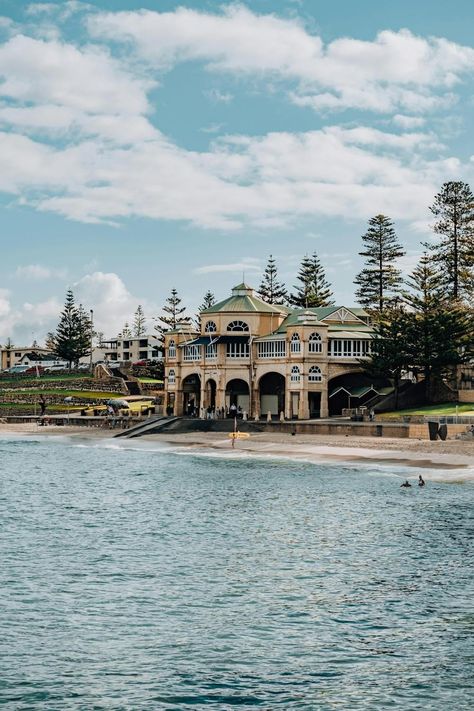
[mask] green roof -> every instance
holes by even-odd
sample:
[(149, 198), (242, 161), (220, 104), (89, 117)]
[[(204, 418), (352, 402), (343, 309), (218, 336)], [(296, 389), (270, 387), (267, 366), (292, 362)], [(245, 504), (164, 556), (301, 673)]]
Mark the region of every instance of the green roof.
[[(367, 314), (363, 309), (357, 309), (358, 314), (355, 313), (356, 309), (341, 306), (335, 307), (319, 307), (303, 309), (295, 309), (291, 311), (274, 333), (284, 333), (290, 327), (294, 327), (304, 325), (311, 325), (317, 327), (319, 322), (324, 321), (325, 318), (336, 311), (340, 308), (345, 308), (356, 316), (362, 316)], [(373, 330), (368, 324), (360, 322), (351, 324), (347, 322), (341, 324), (325, 321), (322, 325), (326, 326), (331, 331), (335, 330), (369, 332)], [(311, 313), (316, 317), (317, 321), (313, 323), (308, 319), (307, 323), (300, 317)]]
[[(224, 312), (245, 313), (251, 312), (258, 313), (273, 313), (278, 314), (287, 313), (289, 309), (281, 305), (272, 305), (255, 296), (252, 289), (245, 284), (241, 284), (233, 288), (233, 295), (225, 299), (200, 312), (203, 314), (208, 314)], [(234, 292), (247, 292), (243, 294)]]

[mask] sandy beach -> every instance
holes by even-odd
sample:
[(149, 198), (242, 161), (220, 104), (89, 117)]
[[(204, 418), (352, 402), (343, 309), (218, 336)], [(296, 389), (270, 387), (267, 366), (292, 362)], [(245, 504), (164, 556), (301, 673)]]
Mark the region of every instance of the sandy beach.
[[(386, 438), (352, 438), (334, 435), (296, 435), (276, 433), (254, 433), (248, 439), (238, 440), (232, 450), (230, 438), (224, 433), (195, 433), (177, 434), (167, 433), (151, 435), (131, 440), (119, 440), (121, 445), (148, 446), (154, 442), (178, 449), (192, 449), (203, 454), (208, 452), (239, 456), (245, 454), (250, 456), (281, 457), (317, 462), (329, 462), (334, 461), (360, 463), (372, 462), (377, 464), (403, 466), (436, 470), (443, 479), (474, 480), (474, 441), (452, 440), (432, 442), (425, 440)], [(0, 424), (0, 435), (49, 436), (66, 436), (81, 439), (111, 439), (118, 432), (113, 430), (72, 426), (53, 427), (41, 427), (33, 423), (23, 424)]]

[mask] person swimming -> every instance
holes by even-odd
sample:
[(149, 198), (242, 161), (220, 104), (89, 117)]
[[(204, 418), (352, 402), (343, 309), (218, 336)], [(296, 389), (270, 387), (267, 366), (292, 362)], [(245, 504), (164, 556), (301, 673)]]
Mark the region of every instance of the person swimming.
[(421, 487), (425, 486), (425, 482), (420, 473), (418, 481), (418, 486)]
[(410, 484), (408, 480), (407, 480), (399, 486), (402, 488), (411, 488), (412, 485)]

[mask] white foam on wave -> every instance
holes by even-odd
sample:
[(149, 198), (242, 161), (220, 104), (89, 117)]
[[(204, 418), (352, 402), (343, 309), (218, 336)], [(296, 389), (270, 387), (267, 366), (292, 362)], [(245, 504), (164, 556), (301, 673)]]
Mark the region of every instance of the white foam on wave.
[(47, 441), (82, 449), (100, 449), (118, 452), (164, 453), (182, 457), (193, 457), (241, 461), (258, 459), (263, 461), (303, 463), (312, 465), (349, 468), (355, 472), (363, 470), (368, 476), (379, 476), (417, 480), (420, 472), (426, 481), (432, 481), (442, 483), (474, 483), (474, 466), (443, 469), (443, 462), (433, 462), (433, 467), (429, 466), (429, 455), (424, 455), (419, 465), (415, 457), (408, 463), (402, 460), (409, 460), (410, 456), (399, 457), (397, 452), (371, 450), (369, 456), (364, 456), (363, 452), (355, 448), (342, 448), (337, 452), (332, 452), (330, 447), (319, 448), (312, 453), (304, 452), (281, 452), (229, 449), (222, 447), (214, 448), (173, 445), (168, 442), (146, 441), (114, 440), (107, 437), (96, 439), (80, 438), (80, 436), (60, 435), (9, 433), (2, 433), (0, 441), (16, 441), (41, 443)]

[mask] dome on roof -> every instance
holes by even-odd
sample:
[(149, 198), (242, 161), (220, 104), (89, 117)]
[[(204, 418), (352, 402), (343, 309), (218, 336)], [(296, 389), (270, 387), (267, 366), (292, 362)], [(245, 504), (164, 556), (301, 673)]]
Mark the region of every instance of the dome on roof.
[(243, 282), (238, 285), (233, 287), (231, 291), (232, 295), (237, 296), (254, 296), (254, 289), (248, 285)]

